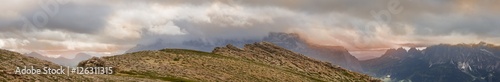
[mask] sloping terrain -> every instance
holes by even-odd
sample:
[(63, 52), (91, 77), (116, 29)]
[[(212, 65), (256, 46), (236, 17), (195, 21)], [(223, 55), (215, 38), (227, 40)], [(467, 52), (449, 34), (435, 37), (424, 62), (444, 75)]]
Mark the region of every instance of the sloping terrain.
[(349, 71), (339, 67), (335, 67), (330, 64), (312, 59), (266, 42), (258, 42), (260, 43), (247, 44), (244, 49), (239, 49), (231, 45), (214, 49), (213, 53), (190, 50), (182, 49), (164, 49), (156, 51), (143, 51), (108, 57), (96, 58), (81, 62), (78, 66), (110, 66), (115, 67), (118, 72), (116, 75), (125, 76), (130, 76), (142, 78), (157, 79), (168, 81), (256, 81), (260, 82), (265, 81), (277, 81), (281, 82), (300, 81), (320, 81), (347, 82), (358, 81), (362, 82), (373, 81), (379, 81), (368, 76), (361, 74)]
[(24, 68), (22, 67), (26, 66), (30, 67), (33, 66), (36, 68), (40, 69), (44, 67), (57, 68), (59, 68), (59, 65), (43, 60), (37, 59), (33, 57), (28, 57), (20, 54), (16, 52), (7, 51), (7, 50), (0, 49), (0, 81), (21, 82), (33, 82), (37, 81), (44, 82), (63, 81), (70, 82), (79, 82), (86, 81), (84, 82), (101, 81), (150, 81), (148, 82), (154, 81), (158, 81), (160, 80), (152, 79), (147, 79), (131, 77), (127, 77), (112, 75), (78, 75), (74, 74), (66, 75), (25, 75), (15, 74), (14, 72), (16, 69), (16, 67)]

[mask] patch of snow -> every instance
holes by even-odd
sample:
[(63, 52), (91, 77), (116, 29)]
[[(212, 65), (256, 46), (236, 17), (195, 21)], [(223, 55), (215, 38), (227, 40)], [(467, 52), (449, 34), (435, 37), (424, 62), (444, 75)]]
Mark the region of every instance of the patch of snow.
[(416, 47), (417, 50), (423, 50), (427, 48), (428, 47)]
[(482, 51), (490, 54), (494, 54), (493, 53), (485, 49), (480, 49)]
[(459, 69), (463, 71), (468, 70), (468, 68), (470, 68), (469, 64), (465, 62), (458, 62), (458, 65)]

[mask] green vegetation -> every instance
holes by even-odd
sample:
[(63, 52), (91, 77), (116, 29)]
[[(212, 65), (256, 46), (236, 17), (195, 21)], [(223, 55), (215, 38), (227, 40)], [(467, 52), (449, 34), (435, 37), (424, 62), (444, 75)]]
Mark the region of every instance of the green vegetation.
[(179, 61), (181, 59), (179, 58), (174, 58), (174, 61)]

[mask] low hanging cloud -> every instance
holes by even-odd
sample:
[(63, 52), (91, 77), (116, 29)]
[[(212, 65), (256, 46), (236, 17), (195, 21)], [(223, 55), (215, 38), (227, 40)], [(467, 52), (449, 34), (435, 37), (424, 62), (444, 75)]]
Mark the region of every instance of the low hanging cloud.
[[(0, 13), (0, 48), (26, 52), (36, 51), (43, 54), (60, 55), (74, 54), (82, 52), (105, 54), (119, 54), (139, 44), (152, 44), (159, 40), (171, 43), (180, 43), (190, 40), (201, 40), (209, 42), (214, 42), (220, 39), (232, 39), (236, 40), (259, 39), (266, 36), (270, 32), (291, 32), (298, 33), (309, 42), (322, 45), (328, 45), (343, 46), (357, 54), (363, 54), (381, 52), (388, 48), (407, 47), (422, 47), (442, 43), (475, 43), (482, 41), (498, 44), (500, 43), (499, 27), (500, 21), (499, 13), (500, 6), (497, 5), (500, 1), (486, 0), (459, 0), (447, 1), (425, 0), (318, 0), (311, 1), (307, 0), (208, 0), (204, 1), (194, 0), (159, 0), (135, 1), (109, 0), (105, 1), (93, 0), (70, 0), (66, 3), (58, 2), (63, 0), (41, 0), (42, 3), (50, 3), (47, 8), (58, 10), (54, 15), (50, 15), (43, 6), (47, 6), (30, 0), (17, 0), (0, 3), (0, 10), (7, 13)], [(23, 28), (27, 20), (32, 23), (44, 20), (33, 20), (41, 13), (47, 14), (47, 24), (35, 24), (35, 28)], [(392, 6), (401, 8), (401, 12), (394, 12), (390, 10)], [(380, 16), (381, 11), (390, 11), (384, 16)], [(377, 20), (377, 17), (382, 17), (384, 21)], [(54, 8), (54, 4), (59, 5)]]

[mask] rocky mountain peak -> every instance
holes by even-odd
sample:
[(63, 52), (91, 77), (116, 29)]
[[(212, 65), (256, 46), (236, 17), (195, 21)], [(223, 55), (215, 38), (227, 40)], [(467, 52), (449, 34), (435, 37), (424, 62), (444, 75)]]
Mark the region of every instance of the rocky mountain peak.
[(407, 55), (405, 54), (409, 52), (404, 49), (405, 48), (399, 47), (401, 48), (393, 49), (388, 49), (384, 55), (381, 56), (384, 57), (389, 57), (399, 59), (406, 56)]
[(395, 50), (399, 53), (403, 53), (407, 52), (404, 48), (400, 47)]
[(272, 39), (287, 40), (296, 40), (300, 39), (299, 35), (296, 33), (290, 33), (276, 32), (270, 32), (267, 38), (263, 38), (266, 39)]
[(83, 58), (88, 59), (94, 57), (90, 55), (85, 53), (79, 53), (75, 55), (75, 58)]
[(414, 47), (412, 47), (407, 51), (409, 52), (411, 52), (420, 51)]
[(417, 49), (414, 47), (413, 47), (408, 50), (408, 54), (412, 55), (412, 57), (415, 55), (421, 55), (423, 52), (422, 51)]
[(233, 45), (231, 44), (226, 45), (227, 48), (235, 50), (240, 50), (240, 49)]

